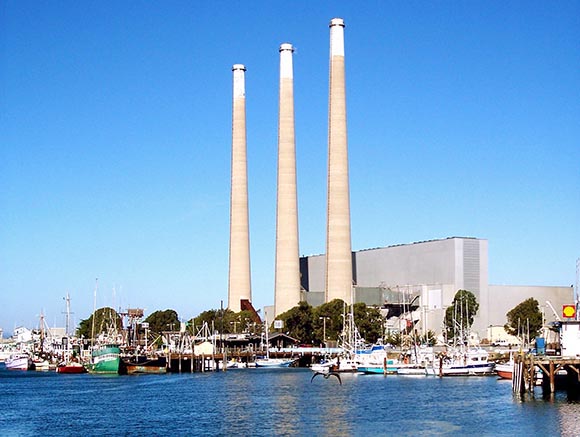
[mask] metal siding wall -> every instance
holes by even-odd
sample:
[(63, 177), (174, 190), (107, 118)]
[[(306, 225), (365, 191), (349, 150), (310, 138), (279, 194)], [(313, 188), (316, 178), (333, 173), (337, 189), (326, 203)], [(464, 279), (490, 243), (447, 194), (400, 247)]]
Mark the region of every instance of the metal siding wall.
[(463, 280), (464, 288), (479, 297), (480, 289), (480, 260), (479, 241), (474, 239), (465, 239), (463, 242)]

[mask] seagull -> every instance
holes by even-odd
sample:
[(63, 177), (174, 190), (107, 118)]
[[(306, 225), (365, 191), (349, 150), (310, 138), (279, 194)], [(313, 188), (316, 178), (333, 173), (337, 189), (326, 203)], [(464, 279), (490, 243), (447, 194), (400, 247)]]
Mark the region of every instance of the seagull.
[(331, 376), (335, 376), (338, 380), (340, 383), (341, 386), (342, 384), (341, 378), (339, 374), (335, 372), (315, 372), (311, 379), (311, 383), (317, 375), (321, 375), (325, 378), (323, 379), (327, 379)]

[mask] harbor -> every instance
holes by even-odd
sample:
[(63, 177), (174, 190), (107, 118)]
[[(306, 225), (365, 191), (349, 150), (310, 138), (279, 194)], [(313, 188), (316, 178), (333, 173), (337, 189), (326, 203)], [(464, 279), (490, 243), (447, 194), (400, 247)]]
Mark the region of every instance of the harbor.
[(562, 392), (557, 393), (552, 403), (539, 397), (522, 401), (512, 395), (510, 382), (493, 377), (473, 378), (469, 377), (449, 378), (373, 376), (355, 373), (341, 375), (342, 385), (335, 379), (317, 377), (311, 382), (312, 372), (304, 368), (274, 369), (250, 368), (246, 370), (208, 373), (171, 373), (161, 376), (114, 377), (91, 374), (60, 376), (54, 372), (14, 372), (5, 370), (0, 364), (0, 382), (3, 392), (3, 413), (0, 417), (0, 435), (114, 435), (137, 436), (162, 430), (164, 434), (253, 435), (418, 435), (460, 435), (473, 434), (501, 436), (518, 435), (547, 435), (576, 436), (580, 425), (580, 403), (568, 401)]

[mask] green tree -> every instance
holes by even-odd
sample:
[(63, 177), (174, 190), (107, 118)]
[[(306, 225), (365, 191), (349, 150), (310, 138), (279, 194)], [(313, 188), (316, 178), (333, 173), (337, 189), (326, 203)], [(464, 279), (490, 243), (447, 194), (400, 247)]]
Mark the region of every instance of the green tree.
[(383, 331), (384, 319), (378, 308), (366, 305), (365, 303), (356, 303), (353, 308), (354, 318), (355, 324), (362, 338), (368, 343), (376, 343), (379, 338), (382, 338)]
[(121, 316), (112, 308), (108, 307), (104, 307), (99, 309), (98, 309), (88, 318), (80, 321), (77, 331), (77, 336), (86, 338), (88, 339), (93, 338), (93, 328), (94, 330), (94, 338), (97, 338), (101, 334), (111, 334), (112, 331), (120, 332), (123, 328)]
[(195, 317), (189, 320), (188, 327), (191, 333), (193, 329), (198, 330), (206, 323), (209, 329), (213, 329), (219, 332), (223, 331), (224, 334), (238, 333), (254, 333), (262, 331), (259, 325), (253, 322), (253, 314), (247, 310), (236, 313), (229, 309), (210, 309), (202, 312)]
[(384, 343), (387, 344), (397, 347), (401, 346), (402, 342), (402, 337), (400, 332), (395, 332), (397, 333), (389, 333), (385, 339), (384, 338)]
[(284, 332), (288, 335), (299, 340), (303, 343), (311, 343), (317, 340), (314, 330), (314, 316), (313, 307), (306, 302), (302, 301), (296, 306), (278, 316), (276, 320), (282, 320), (284, 323)]
[[(323, 343), (327, 341), (337, 341), (340, 333), (342, 332), (344, 324), (344, 320), (343, 316), (346, 309), (346, 303), (340, 299), (335, 299), (331, 301), (314, 308), (313, 315), (313, 324), (315, 327), (315, 341), (319, 343)], [(323, 338), (324, 332), (325, 329), (326, 339)]]
[(504, 328), (508, 334), (523, 337), (523, 334), (529, 334), (530, 338), (535, 338), (540, 332), (543, 326), (543, 318), (540, 310), (538, 301), (532, 297), (522, 302), (512, 309), (506, 314), (507, 320), (507, 324), (504, 325)]
[(469, 330), (473, 324), (474, 318), (479, 308), (479, 304), (475, 296), (472, 292), (465, 290), (458, 290), (450, 306), (446, 310), (444, 321), (448, 342), (454, 341), (463, 343), (467, 340)]
[(152, 313), (145, 319), (145, 322), (149, 323), (149, 328), (152, 333), (159, 335), (165, 331), (175, 331), (180, 329), (180, 323), (178, 315), (176, 311), (171, 309), (164, 310), (159, 310)]

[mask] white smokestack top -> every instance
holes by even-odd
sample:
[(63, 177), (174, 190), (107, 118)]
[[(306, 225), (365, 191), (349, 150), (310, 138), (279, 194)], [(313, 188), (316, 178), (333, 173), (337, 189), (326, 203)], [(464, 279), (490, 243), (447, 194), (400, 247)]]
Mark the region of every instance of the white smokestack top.
[(233, 74), (233, 95), (234, 99), (240, 97), (245, 98), (245, 73), (246, 69), (244, 65), (240, 64), (234, 64), (232, 68)]
[(328, 178), (326, 276), (325, 300), (341, 299), (347, 303), (352, 303), (352, 260), (350, 226), (350, 214), (346, 106), (344, 39), (344, 21), (338, 17), (330, 21), (330, 79), (329, 102)]
[(344, 20), (340, 18), (335, 18), (331, 20), (329, 25), (330, 29), (330, 55), (331, 57), (335, 55), (341, 56), (345, 56), (344, 45), (344, 26), (345, 28)]
[(293, 65), (292, 54), (294, 50), (293, 46), (288, 43), (284, 43), (280, 45), (279, 53), (280, 51), (280, 79), (284, 78), (293, 79)]
[(233, 75), (232, 154), (231, 169), (231, 189), (229, 267), (228, 298), (228, 308), (238, 313), (241, 309), (240, 299), (251, 300), (250, 260), (249, 241), (249, 221), (248, 198), (247, 163), (246, 124), (245, 95), (245, 66), (240, 64), (236, 64), (232, 67)]
[(279, 315), (297, 305), (300, 301), (300, 281), (298, 235), (298, 225), (295, 140), (294, 106), (293, 89), (293, 62), (292, 58), (293, 48), (291, 44), (285, 43), (280, 46), (279, 118), (278, 131), (278, 170), (277, 193), (276, 230), (275, 292), (275, 316)]

